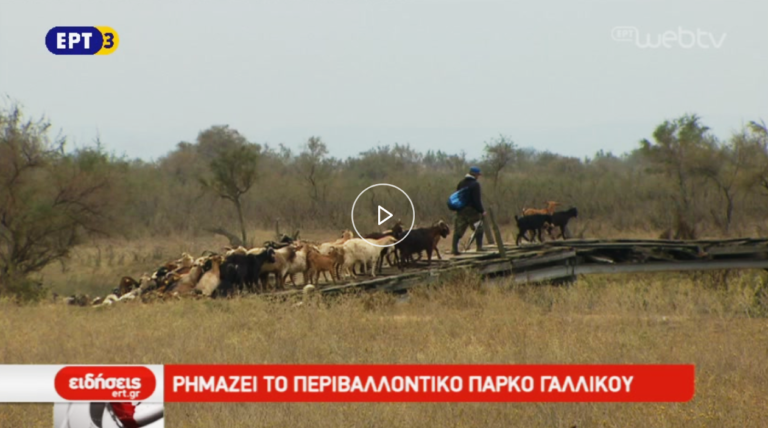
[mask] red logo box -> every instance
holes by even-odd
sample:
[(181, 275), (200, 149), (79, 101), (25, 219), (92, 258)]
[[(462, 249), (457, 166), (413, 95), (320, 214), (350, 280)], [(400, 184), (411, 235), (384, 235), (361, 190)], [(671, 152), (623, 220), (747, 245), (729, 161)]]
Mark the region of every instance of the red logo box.
[(140, 366), (70, 366), (62, 369), (57, 373), (54, 382), (57, 393), (64, 399), (70, 401), (139, 401), (147, 399), (154, 393), (156, 386), (155, 374), (148, 368)]

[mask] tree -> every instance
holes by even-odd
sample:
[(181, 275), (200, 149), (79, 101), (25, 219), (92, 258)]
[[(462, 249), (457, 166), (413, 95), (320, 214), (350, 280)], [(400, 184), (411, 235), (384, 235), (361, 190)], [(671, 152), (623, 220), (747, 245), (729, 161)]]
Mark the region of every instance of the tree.
[(744, 149), (748, 154), (750, 175), (749, 184), (759, 186), (763, 191), (768, 192), (768, 125), (763, 121), (760, 122), (752, 121), (748, 124), (747, 130), (743, 131), (743, 145)]
[(501, 135), (491, 142), (485, 144), (483, 160), (487, 167), (489, 174), (493, 177), (494, 189), (497, 188), (501, 171), (508, 165), (515, 160), (516, 152), (516, 147), (513, 141), (507, 137)]
[(111, 208), (114, 204), (111, 162), (100, 146), (80, 149), (70, 154), (64, 153), (65, 139), (61, 137), (51, 140), (48, 135), (51, 124), (44, 119), (36, 121), (25, 120), (18, 104), (0, 112), (0, 294), (14, 294), (28, 299), (39, 296), (42, 289), (33, 285), (30, 275), (38, 272), (51, 263), (65, 259), (73, 247), (81, 242), (85, 235), (94, 234), (106, 235), (109, 231)]
[(718, 144), (713, 140), (702, 149), (693, 170), (701, 175), (714, 184), (725, 199), (725, 217), (722, 221), (715, 208), (711, 209), (713, 220), (725, 233), (729, 232), (732, 222), (736, 198), (742, 188), (741, 184), (744, 183), (744, 174), (748, 160), (748, 150), (745, 142), (747, 137), (745, 133), (735, 135), (725, 144)]
[(324, 207), (326, 200), (328, 184), (332, 171), (332, 166), (326, 157), (328, 153), (326, 144), (322, 142), (320, 137), (311, 136), (304, 146), (302, 151), (296, 160), (296, 167), (301, 178), (307, 183), (310, 199), (315, 210), (319, 206)]
[(375, 147), (360, 153), (358, 158), (349, 158), (347, 161), (347, 166), (358, 174), (358, 178), (360, 178), (371, 181), (378, 181), (393, 175), (398, 175), (405, 171), (418, 171), (422, 161), (423, 155), (411, 147), (410, 144), (401, 145), (396, 143), (393, 148), (388, 145)]
[(692, 218), (692, 196), (694, 192), (696, 173), (695, 164), (702, 150), (706, 148), (707, 141), (711, 138), (707, 133), (709, 128), (700, 124), (700, 118), (695, 115), (685, 115), (677, 119), (670, 121), (666, 121), (657, 127), (653, 133), (654, 143), (644, 138), (641, 142), (640, 153), (655, 166), (675, 183), (677, 194), (675, 200), (677, 207), (678, 215), (683, 221), (690, 222)]
[(260, 146), (250, 143), (235, 130), (230, 129), (226, 126), (215, 126), (201, 133), (198, 137), (198, 145), (204, 156), (209, 157), (210, 178), (200, 180), (203, 187), (213, 192), (221, 198), (232, 202), (236, 209), (240, 225), (242, 242), (247, 243), (247, 236), (242, 205), (242, 197), (251, 189), (257, 178), (257, 164), (260, 152)]
[(237, 148), (248, 144), (247, 139), (236, 130), (231, 128), (227, 125), (215, 125), (199, 133), (196, 140), (196, 149), (199, 155), (201, 155), (205, 161), (209, 162), (223, 153), (232, 151)]

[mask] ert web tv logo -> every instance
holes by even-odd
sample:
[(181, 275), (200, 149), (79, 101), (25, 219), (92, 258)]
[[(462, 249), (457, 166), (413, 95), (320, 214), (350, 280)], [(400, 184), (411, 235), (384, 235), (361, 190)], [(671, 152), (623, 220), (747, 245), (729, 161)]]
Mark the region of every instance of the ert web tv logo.
[(85, 27), (63, 26), (50, 29), (45, 38), (46, 46), (50, 52), (56, 55), (108, 55), (113, 53), (117, 48), (119, 44), (119, 37), (117, 32), (110, 27), (105, 26)]

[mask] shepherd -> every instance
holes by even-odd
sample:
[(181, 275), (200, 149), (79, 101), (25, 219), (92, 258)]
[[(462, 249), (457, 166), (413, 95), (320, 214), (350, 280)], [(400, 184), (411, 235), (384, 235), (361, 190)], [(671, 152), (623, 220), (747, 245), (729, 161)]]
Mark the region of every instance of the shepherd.
[(485, 217), (486, 213), (483, 206), (481, 196), (481, 188), (478, 180), (481, 175), (480, 167), (474, 166), (469, 169), (469, 172), (457, 186), (457, 190), (449, 199), (449, 207), (457, 212), (454, 224), (454, 233), (452, 243), (452, 255), (460, 255), (458, 244), (469, 226), (474, 231), (476, 247), (478, 252), (484, 251), (482, 247), (484, 232), (481, 220)]

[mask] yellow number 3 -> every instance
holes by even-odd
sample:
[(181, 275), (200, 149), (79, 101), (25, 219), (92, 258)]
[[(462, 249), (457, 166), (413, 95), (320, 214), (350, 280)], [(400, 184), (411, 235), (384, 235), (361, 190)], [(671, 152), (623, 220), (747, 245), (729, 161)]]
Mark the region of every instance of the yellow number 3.
[(101, 49), (95, 55), (108, 55), (114, 52), (118, 48), (119, 42), (119, 36), (117, 32), (110, 27), (104, 26), (97, 26), (96, 29), (102, 34), (103, 40), (103, 45)]

